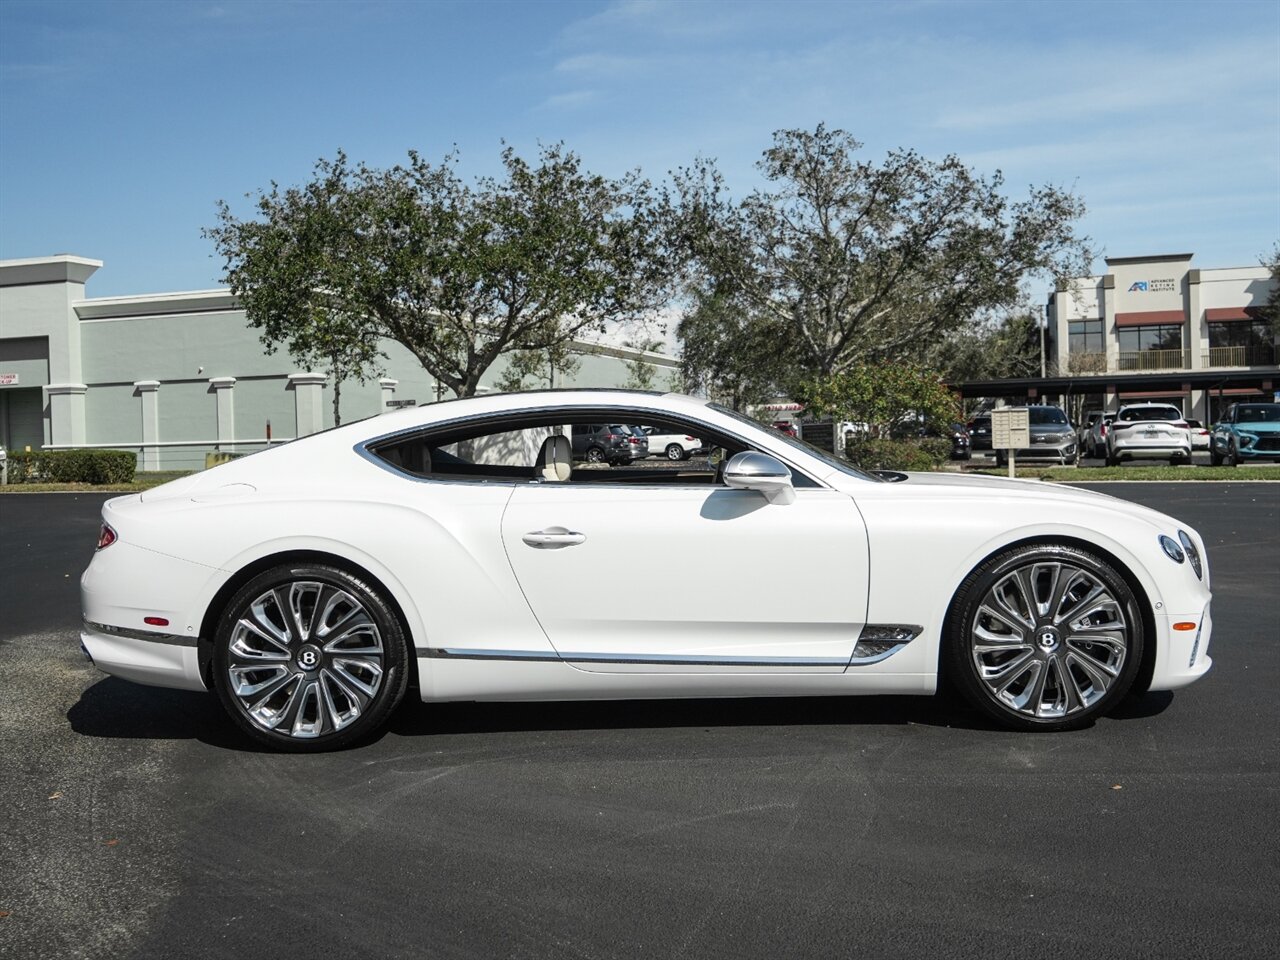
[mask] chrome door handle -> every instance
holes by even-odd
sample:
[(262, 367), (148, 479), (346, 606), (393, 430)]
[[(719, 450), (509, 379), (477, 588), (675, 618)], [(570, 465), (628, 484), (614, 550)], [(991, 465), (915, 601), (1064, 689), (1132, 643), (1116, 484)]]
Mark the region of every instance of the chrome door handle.
[(583, 543), (587, 537), (583, 534), (571, 531), (559, 526), (553, 526), (542, 530), (526, 533), (522, 538), (525, 543), (532, 547), (544, 549), (558, 549)]

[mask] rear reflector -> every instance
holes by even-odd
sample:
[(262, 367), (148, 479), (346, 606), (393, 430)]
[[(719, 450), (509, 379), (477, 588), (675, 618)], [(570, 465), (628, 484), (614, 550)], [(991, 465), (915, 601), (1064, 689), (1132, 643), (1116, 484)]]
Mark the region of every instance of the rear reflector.
[(170, 622), (167, 618), (152, 616), (144, 617), (144, 623), (154, 626), (168, 626)]
[(1193, 622), (1178, 622), (1173, 624), (1173, 629), (1177, 631), (1189, 631), (1197, 629), (1197, 623)]

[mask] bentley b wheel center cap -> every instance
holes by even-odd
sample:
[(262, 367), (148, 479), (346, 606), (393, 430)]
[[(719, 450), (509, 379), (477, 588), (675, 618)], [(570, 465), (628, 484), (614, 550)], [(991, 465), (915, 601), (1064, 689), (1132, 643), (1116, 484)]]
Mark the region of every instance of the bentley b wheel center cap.
[(321, 666), (322, 658), (320, 649), (313, 644), (304, 644), (298, 651), (295, 660), (297, 666), (300, 670), (308, 672), (315, 671)]
[(1036, 635), (1037, 643), (1041, 650), (1048, 652), (1055, 650), (1059, 646), (1060, 638), (1058, 631), (1054, 628), (1049, 626), (1042, 626), (1037, 630)]

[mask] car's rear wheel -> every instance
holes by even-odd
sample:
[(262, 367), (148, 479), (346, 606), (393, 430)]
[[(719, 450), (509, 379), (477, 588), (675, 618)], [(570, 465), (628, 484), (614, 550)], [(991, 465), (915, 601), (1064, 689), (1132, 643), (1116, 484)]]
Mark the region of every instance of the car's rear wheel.
[(1143, 625), (1136, 598), (1122, 576), (1097, 555), (1075, 547), (1045, 544), (1016, 548), (996, 556), (972, 572), (961, 587), (947, 623), (946, 650), (948, 677), (973, 706), (1009, 727), (1026, 730), (1066, 730), (1087, 726), (1130, 689), (1142, 659)]
[(341, 748), (379, 728), (403, 696), (407, 682), (407, 646), (403, 626), (379, 590), (341, 568), (316, 564), (289, 564), (266, 570), (237, 592), (223, 612), (214, 637), (213, 680), (219, 699), (236, 724), (254, 739), (282, 751), (309, 752)]
[(586, 461), (593, 463), (599, 463), (605, 461), (605, 451), (601, 448), (597, 446), (591, 446), (586, 452)]
[(667, 446), (665, 451), (667, 459), (671, 461), (681, 461), (685, 459), (686, 454), (683, 448), (678, 444), (672, 443)]
[(1108, 448), (1106, 455), (1106, 462), (1107, 466), (1119, 466), (1121, 462), (1119, 455), (1114, 453)]

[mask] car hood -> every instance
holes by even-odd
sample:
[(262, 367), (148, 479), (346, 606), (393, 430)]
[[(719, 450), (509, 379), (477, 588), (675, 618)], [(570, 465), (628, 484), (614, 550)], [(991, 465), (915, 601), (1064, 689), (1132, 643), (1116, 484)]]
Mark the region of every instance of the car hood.
[[(857, 499), (861, 496), (889, 497), (900, 494), (904, 500), (933, 496), (956, 500), (993, 503), (1031, 500), (1043, 503), (1048, 513), (1057, 505), (1067, 503), (1086, 504), (1106, 513), (1120, 513), (1144, 520), (1163, 532), (1173, 535), (1181, 524), (1174, 518), (1145, 506), (1092, 490), (1069, 486), (1062, 483), (947, 472), (906, 473), (907, 480), (875, 486), (871, 491), (864, 480), (855, 486), (840, 482), (840, 486)], [(829, 482), (839, 482), (834, 476)]]

